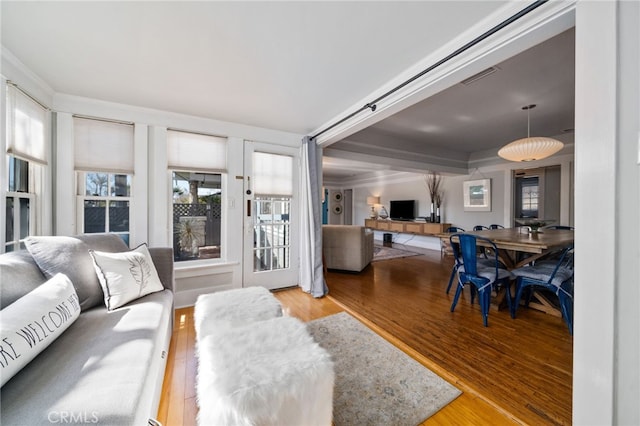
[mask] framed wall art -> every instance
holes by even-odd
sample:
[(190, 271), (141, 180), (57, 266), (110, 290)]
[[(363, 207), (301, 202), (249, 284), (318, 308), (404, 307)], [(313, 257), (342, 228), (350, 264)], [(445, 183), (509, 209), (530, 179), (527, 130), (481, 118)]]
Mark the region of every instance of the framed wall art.
[(463, 201), (464, 211), (477, 212), (484, 212), (491, 211), (491, 179), (479, 179), (477, 180), (463, 181)]

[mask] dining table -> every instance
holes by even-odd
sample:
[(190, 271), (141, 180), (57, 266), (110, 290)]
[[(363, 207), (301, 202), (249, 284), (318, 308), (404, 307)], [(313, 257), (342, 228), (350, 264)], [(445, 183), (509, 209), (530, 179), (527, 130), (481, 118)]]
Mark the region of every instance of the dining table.
[[(531, 263), (546, 255), (551, 252), (561, 250), (568, 246), (574, 242), (574, 231), (561, 229), (542, 229), (537, 232), (531, 232), (525, 227), (515, 227), (513, 228), (495, 229), (467, 232), (467, 233), (486, 238), (495, 244), (499, 252), (498, 254), (499, 258), (508, 269), (515, 269)], [(478, 245), (483, 245), (482, 240), (478, 240)]]
[[(475, 231), (469, 231), (464, 233), (475, 235), (486, 238), (494, 244), (498, 250), (498, 258), (510, 271), (527, 265), (553, 252), (561, 250), (574, 243), (574, 231), (563, 229), (541, 229), (536, 232), (532, 232), (526, 227), (513, 227), (515, 228), (494, 229)], [(535, 291), (529, 306), (533, 308), (555, 316), (561, 316), (560, 310), (542, 293)], [(504, 306), (505, 298), (505, 291), (496, 294), (492, 301), (492, 307), (499, 309)], [(443, 233), (437, 235), (447, 246), (452, 233)], [(482, 240), (477, 240), (478, 246), (491, 246)]]

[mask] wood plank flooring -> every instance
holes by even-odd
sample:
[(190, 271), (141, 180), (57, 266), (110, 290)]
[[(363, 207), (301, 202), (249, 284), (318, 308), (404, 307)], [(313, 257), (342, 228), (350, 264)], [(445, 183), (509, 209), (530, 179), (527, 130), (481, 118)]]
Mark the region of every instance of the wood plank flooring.
[[(488, 328), (483, 327), (478, 305), (470, 305), (468, 292), (463, 295), (454, 313), (448, 312), (454, 290), (447, 296), (445, 290), (452, 264), (450, 258), (441, 259), (439, 252), (427, 251), (421, 256), (375, 262), (358, 275), (329, 271), (326, 278), (330, 289), (330, 297), (315, 299), (296, 288), (275, 293), (289, 314), (306, 321), (347, 310), (400, 348), (462, 390), (462, 395), (423, 424), (571, 424), (572, 339), (561, 319), (523, 308), (518, 311), (518, 319), (512, 320), (507, 311), (490, 311)], [(196, 423), (197, 408), (195, 393), (196, 360), (194, 354), (193, 308), (176, 309), (174, 327), (158, 418), (164, 425), (192, 425)]]

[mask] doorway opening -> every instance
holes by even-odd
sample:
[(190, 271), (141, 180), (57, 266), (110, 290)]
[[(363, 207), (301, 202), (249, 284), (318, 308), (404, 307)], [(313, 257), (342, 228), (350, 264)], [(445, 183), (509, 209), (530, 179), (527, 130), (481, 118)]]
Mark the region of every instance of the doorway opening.
[[(514, 204), (513, 209), (515, 218), (535, 218), (558, 222), (560, 218), (561, 188), (561, 169), (560, 165), (555, 165), (546, 167), (531, 169), (522, 169), (513, 171), (514, 184)], [(521, 226), (514, 222), (513, 226)]]

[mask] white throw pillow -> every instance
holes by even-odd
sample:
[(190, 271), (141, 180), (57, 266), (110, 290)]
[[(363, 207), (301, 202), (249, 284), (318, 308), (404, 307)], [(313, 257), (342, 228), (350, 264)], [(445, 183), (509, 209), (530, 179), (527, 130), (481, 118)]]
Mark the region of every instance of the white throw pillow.
[(0, 369), (1, 384), (3, 385), (62, 334), (80, 315), (80, 305), (74, 286), (66, 275), (58, 274), (52, 278), (6, 307), (0, 313)]
[(93, 259), (96, 272), (104, 293), (104, 299), (108, 310), (113, 310), (141, 297), (156, 292), (164, 290), (146, 245), (144, 244), (131, 251), (127, 252), (113, 253), (94, 251), (89, 251)]

